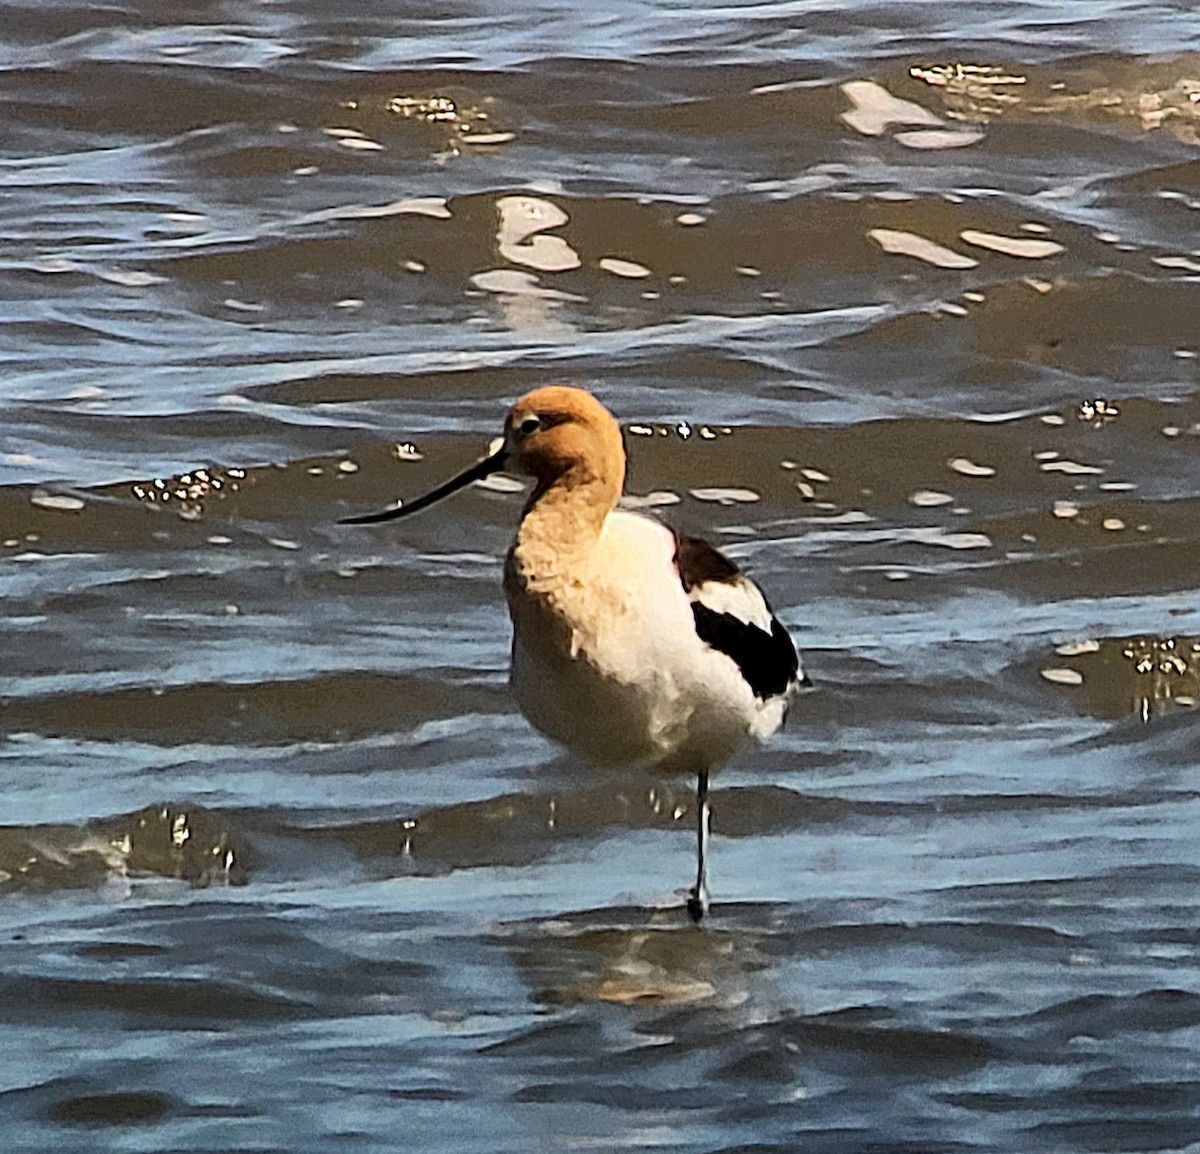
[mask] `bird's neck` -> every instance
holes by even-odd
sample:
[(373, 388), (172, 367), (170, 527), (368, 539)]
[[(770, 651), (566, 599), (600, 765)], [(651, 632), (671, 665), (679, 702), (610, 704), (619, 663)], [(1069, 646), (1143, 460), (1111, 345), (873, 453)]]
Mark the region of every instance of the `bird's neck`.
[(538, 482), (529, 498), (512, 550), (511, 559), (517, 574), (527, 581), (555, 576), (567, 570), (577, 570), (582, 560), (593, 550), (620, 495), (620, 483), (608, 477), (567, 473), (550, 483)]

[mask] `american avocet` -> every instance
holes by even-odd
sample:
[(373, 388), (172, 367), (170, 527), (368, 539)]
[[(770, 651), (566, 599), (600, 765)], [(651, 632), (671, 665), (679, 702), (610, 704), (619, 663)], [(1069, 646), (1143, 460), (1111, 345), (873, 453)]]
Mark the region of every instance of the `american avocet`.
[(623, 490), (626, 461), (619, 425), (605, 407), (583, 389), (551, 385), (518, 399), (505, 420), (503, 442), (495, 452), (425, 495), (381, 512), (344, 519), (348, 523), (378, 522), (415, 513), (472, 482), (511, 468), (535, 480), (505, 564), (504, 584), (514, 630), (510, 681), (521, 710), (537, 730), (596, 764), (692, 773), (697, 777), (697, 875), (687, 905), (696, 922), (709, 908), (706, 868), (711, 812), (708, 797), (709, 775), (751, 740), (764, 740), (779, 728), (802, 676), (795, 647), (756, 586), (730, 560), (702, 539), (679, 535), (657, 521), (616, 507)]

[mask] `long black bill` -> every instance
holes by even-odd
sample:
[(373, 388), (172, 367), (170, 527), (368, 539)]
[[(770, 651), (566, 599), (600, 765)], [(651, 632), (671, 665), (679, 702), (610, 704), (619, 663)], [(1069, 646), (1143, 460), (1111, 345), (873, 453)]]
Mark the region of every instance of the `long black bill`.
[(503, 447), (495, 453), (484, 458), (464, 471), (427, 493), (408, 502), (380, 511), (362, 515), (341, 518), (338, 523), (349, 524), (361, 524), (383, 522), (412, 514), (420, 511), (471, 483), (484, 478), (502, 469), (507, 459), (507, 451)]

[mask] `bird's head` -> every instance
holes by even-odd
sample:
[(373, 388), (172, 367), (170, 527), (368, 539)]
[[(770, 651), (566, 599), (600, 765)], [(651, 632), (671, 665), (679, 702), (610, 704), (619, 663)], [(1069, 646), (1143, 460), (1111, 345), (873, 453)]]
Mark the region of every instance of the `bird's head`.
[(424, 495), (383, 511), (343, 519), (343, 523), (373, 523), (413, 514), (471, 483), (506, 468), (534, 478), (534, 501), (552, 486), (563, 486), (568, 490), (587, 487), (597, 507), (613, 506), (623, 490), (625, 457), (619, 425), (608, 410), (587, 391), (569, 386), (546, 386), (526, 394), (513, 405), (505, 421), (503, 440), (493, 453)]

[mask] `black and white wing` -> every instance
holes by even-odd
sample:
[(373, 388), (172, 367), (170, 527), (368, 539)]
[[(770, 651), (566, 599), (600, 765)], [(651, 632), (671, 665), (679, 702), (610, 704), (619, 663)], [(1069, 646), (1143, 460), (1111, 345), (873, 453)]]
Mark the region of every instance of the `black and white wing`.
[(731, 658), (757, 697), (762, 700), (787, 695), (804, 680), (795, 646), (785, 628), (774, 616), (762, 593), (730, 560), (702, 538), (676, 535), (675, 564), (683, 587), (691, 603), (696, 631), (702, 641)]

